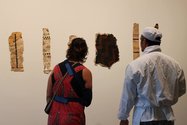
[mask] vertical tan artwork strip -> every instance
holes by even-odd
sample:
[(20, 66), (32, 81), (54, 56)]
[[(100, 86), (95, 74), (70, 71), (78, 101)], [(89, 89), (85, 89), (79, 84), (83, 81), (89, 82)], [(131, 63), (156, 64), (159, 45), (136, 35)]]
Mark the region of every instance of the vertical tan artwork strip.
[(23, 72), (24, 71), (23, 62), (23, 55), (24, 47), (23, 43), (22, 34), (21, 32), (13, 32), (9, 38), (8, 40), (9, 42), (10, 58), (11, 67), (11, 71), (19, 72)]
[(139, 47), (139, 24), (138, 23), (134, 23), (133, 26), (133, 59), (135, 59), (139, 57), (140, 53), (139, 50), (140, 52)]
[(50, 39), (51, 41), (50, 34), (48, 28), (44, 28), (42, 29), (43, 31), (43, 60), (44, 68), (43, 72), (46, 74), (49, 74), (51, 71), (51, 56), (50, 47), (51, 49), (50, 44)]

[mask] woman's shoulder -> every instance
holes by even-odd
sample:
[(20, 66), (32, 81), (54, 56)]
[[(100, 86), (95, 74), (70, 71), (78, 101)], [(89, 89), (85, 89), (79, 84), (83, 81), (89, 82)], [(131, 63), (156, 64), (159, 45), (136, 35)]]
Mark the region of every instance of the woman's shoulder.
[(85, 74), (92, 75), (91, 70), (90, 72), (90, 68), (89, 70), (86, 66), (83, 70), (83, 74)]

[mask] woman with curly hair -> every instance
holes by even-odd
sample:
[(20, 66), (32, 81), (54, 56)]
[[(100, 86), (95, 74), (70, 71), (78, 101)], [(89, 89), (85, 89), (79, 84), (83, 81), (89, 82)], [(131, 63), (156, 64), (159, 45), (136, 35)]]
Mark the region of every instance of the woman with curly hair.
[[(91, 104), (92, 98), (92, 75), (90, 70), (83, 65), (87, 58), (86, 57), (88, 53), (88, 48), (86, 42), (83, 38), (75, 38), (68, 44), (69, 48), (67, 50), (66, 59), (55, 66), (53, 70), (48, 79), (47, 92), (46, 98), (48, 102), (53, 96), (55, 93), (54, 101), (53, 101), (51, 109), (48, 116), (48, 125), (85, 125), (85, 115), (84, 110), (85, 106), (87, 107)], [(61, 80), (60, 79), (64, 78), (65, 79)]]

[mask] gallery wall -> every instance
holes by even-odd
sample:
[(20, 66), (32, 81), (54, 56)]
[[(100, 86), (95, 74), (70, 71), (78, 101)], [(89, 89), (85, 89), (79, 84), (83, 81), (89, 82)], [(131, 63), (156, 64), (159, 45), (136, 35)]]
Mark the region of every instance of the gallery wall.
[[(0, 125), (47, 125), (47, 116), (43, 111), (46, 102), (45, 99), (47, 80), (49, 75), (43, 73), (42, 37), (42, 28), (49, 28), (51, 39), (51, 45), (52, 67), (58, 63), (65, 59), (65, 57), (69, 35), (76, 35), (84, 38), (87, 42), (89, 48), (89, 52), (87, 62), (84, 64), (92, 71), (93, 79), (93, 100), (91, 106), (85, 109), (87, 125), (116, 125), (120, 122), (117, 118), (117, 114), (123, 83), (125, 67), (128, 63), (132, 61), (132, 31), (133, 23), (139, 23), (140, 27), (140, 31), (147, 26), (154, 26), (155, 23), (158, 23), (163, 34), (162, 45), (162, 51), (170, 56), (174, 57), (182, 66), (187, 78), (187, 61), (186, 57), (187, 35), (186, 28), (187, 30), (187, 0), (159, 0), (155, 1), (151, 0), (4, 0), (0, 0), (0, 87)], [(96, 33), (112, 33), (117, 39), (117, 43), (119, 50), (120, 60), (116, 63), (112, 65), (110, 69), (94, 64), (96, 48), (95, 47), (95, 43)], [(10, 66), (10, 53), (8, 43), (8, 38), (12, 32), (18, 32), (22, 32), (24, 43), (24, 63), (24, 72), (12, 72)], [(186, 109), (187, 101), (187, 94), (186, 96), (181, 97), (177, 105), (173, 106), (176, 117), (176, 125), (185, 125), (187, 121), (186, 119), (187, 113)], [(131, 114), (130, 119), (131, 121), (132, 116)]]

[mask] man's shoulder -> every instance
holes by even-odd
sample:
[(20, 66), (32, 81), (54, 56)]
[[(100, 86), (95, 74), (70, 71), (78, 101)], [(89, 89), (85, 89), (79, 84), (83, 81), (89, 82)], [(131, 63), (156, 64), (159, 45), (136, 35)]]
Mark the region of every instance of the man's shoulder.
[(149, 55), (147, 54), (145, 55), (143, 55), (130, 62), (129, 65), (138, 65), (143, 64), (149, 60)]
[(176, 62), (175, 61), (173, 58), (166, 55), (160, 52), (153, 52), (151, 53), (145, 54), (137, 58), (131, 62), (130, 61), (129, 66), (136, 67), (143, 67), (147, 65), (151, 65), (157, 63), (158, 60), (167, 60), (172, 62)]
[(170, 64), (179, 65), (179, 62), (171, 56), (168, 55), (164, 53), (159, 53), (158, 58), (159, 56), (160, 60), (162, 60), (166, 63)]

